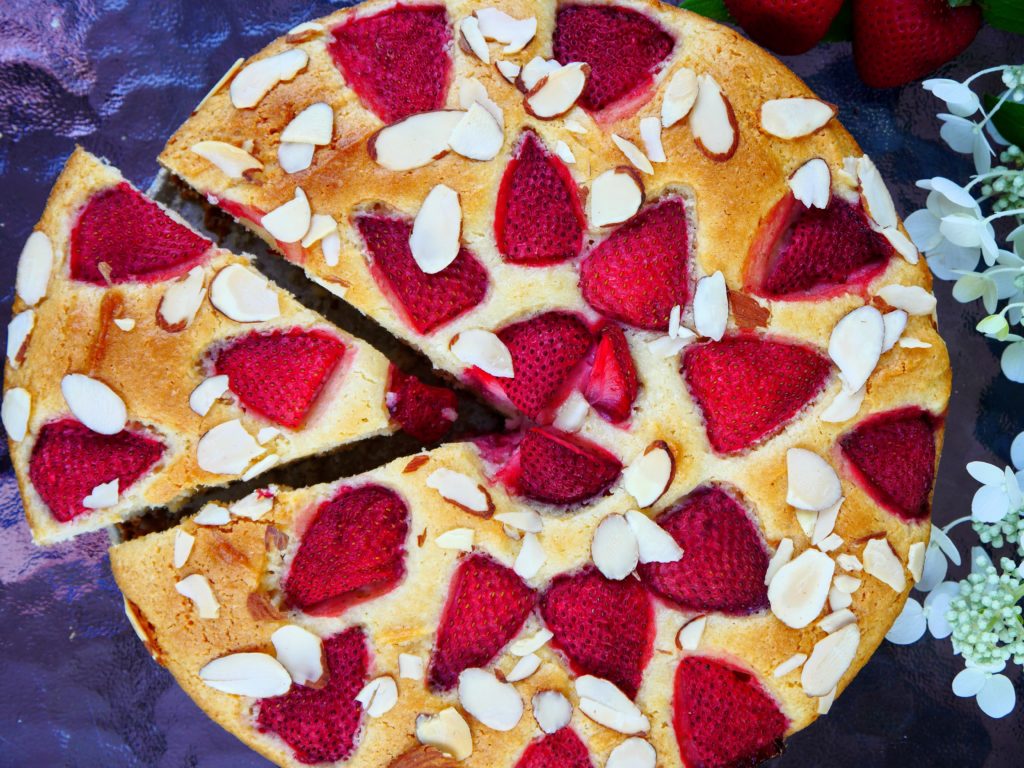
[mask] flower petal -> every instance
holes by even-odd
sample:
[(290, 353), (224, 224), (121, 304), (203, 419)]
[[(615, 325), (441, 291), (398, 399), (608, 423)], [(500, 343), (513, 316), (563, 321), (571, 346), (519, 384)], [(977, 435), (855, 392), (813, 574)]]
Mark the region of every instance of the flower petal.
[(937, 246), (942, 241), (942, 236), (939, 230), (939, 219), (926, 209), (921, 209), (913, 213), (903, 222), (915, 246), (922, 251), (929, 251)]
[(967, 154), (972, 153), (976, 125), (971, 121), (959, 116), (947, 114), (939, 114), (939, 118), (943, 123), (939, 133), (942, 138), (956, 153)]
[(930, 180), (932, 190), (944, 196), (948, 201), (957, 206), (972, 210), (980, 210), (978, 204), (972, 196), (966, 189), (949, 179), (942, 177), (935, 177)]
[(971, 461), (966, 466), (967, 472), (977, 481), (985, 485), (1001, 485), (1004, 480), (1004, 472), (996, 466), (983, 461)]
[(918, 640), (924, 635), (927, 625), (922, 606), (916, 599), (908, 598), (901, 612), (886, 635), (886, 639), (897, 645), (907, 645), (912, 644)]
[(1001, 359), (1001, 367), (1005, 376), (1013, 382), (1024, 383), (1024, 342), (1015, 342), (1004, 349)]
[(1016, 696), (1013, 684), (1005, 675), (997, 674), (990, 676), (977, 696), (977, 702), (982, 711), (990, 717), (998, 719), (1004, 717), (1014, 709)]
[(962, 698), (972, 697), (977, 695), (984, 687), (987, 680), (987, 675), (979, 669), (973, 668), (965, 668), (958, 673), (954, 678), (952, 682), (952, 690), (955, 695)]
[(986, 485), (977, 490), (972, 501), (972, 518), (975, 522), (992, 523), (1002, 520), (1009, 511), (1009, 503), (1006, 493), (1001, 487)]
[(931, 541), (940, 548), (943, 552), (955, 565), (959, 566), (961, 562), (960, 554), (955, 544), (942, 528), (932, 527), (931, 532)]
[(1013, 439), (1011, 446), (1011, 460), (1014, 467), (1018, 470), (1024, 470), (1024, 430)]
[(992, 169), (992, 162), (993, 152), (987, 140), (983, 131), (978, 131), (975, 135), (972, 147), (972, 154), (975, 167), (978, 174), (986, 174)]
[(927, 548), (921, 579), (916, 585), (916, 589), (921, 592), (930, 592), (945, 579), (948, 569), (948, 561), (945, 555), (939, 547), (933, 545)]
[(964, 247), (977, 247), (981, 245), (985, 222), (974, 216), (967, 214), (957, 213), (947, 215), (942, 218), (940, 226), (941, 233), (952, 243)]
[(965, 84), (954, 80), (937, 78), (924, 81), (922, 85), (924, 89), (931, 92), (938, 98), (945, 102), (949, 110), (955, 115), (962, 117), (969, 117), (979, 109), (980, 103), (976, 94)]

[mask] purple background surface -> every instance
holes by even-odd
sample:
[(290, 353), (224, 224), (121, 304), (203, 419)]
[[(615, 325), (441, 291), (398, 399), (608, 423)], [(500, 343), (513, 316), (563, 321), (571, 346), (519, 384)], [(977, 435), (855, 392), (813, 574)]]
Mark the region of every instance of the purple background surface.
[[(2, 0), (0, 14), (0, 317), (9, 315), (17, 255), (43, 208), (50, 186), (76, 142), (107, 158), (144, 190), (156, 175), (155, 158), (167, 137), (231, 63), (297, 24), (345, 4), (305, 0), (252, 2), (245, 0)], [(106, 558), (107, 536), (100, 532), (51, 549), (36, 549), (30, 541), (4, 440), (0, 461), (0, 766), (210, 767), (269, 765), (209, 721), (149, 657), (127, 624)], [(912, 647), (883, 646), (825, 719), (792, 739), (776, 766), (947, 766), (1000, 768), (1021, 765), (1024, 703), (1002, 722), (985, 719), (972, 700), (956, 700), (948, 686), (958, 667), (947, 641), (924, 641)], [(842, 121), (882, 169), (904, 216), (924, 203), (913, 181), (938, 174), (961, 180), (970, 170), (967, 162), (947, 151), (937, 138), (939, 103), (916, 86), (881, 92), (868, 90), (856, 79), (848, 44), (835, 44), (787, 61), (822, 97), (839, 105)], [(1006, 461), (1011, 437), (1024, 428), (1024, 389), (998, 376), (997, 348), (973, 332), (979, 309), (955, 304), (945, 283), (938, 284), (940, 324), (950, 347), (955, 377), (946, 441), (935, 499), (935, 519), (942, 523), (965, 513), (976, 485), (962, 469), (969, 459)], [(984, 66), (1024, 60), (1022, 39), (985, 29), (968, 52), (942, 74), (960, 78)], [(330, 316), (345, 325), (346, 314), (338, 309)]]

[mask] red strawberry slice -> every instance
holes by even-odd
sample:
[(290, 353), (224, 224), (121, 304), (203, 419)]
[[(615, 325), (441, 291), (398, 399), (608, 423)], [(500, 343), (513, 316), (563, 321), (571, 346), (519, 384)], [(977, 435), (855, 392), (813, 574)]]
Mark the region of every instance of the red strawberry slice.
[(540, 609), (545, 623), (554, 636), (551, 643), (566, 655), (576, 673), (593, 675), (610, 681), (631, 698), (635, 698), (641, 684), (644, 669), (651, 656), (655, 634), (654, 609), (649, 594), (640, 582), (632, 578), (616, 581), (607, 579), (591, 565), (576, 574), (563, 574), (556, 577), (541, 598)]
[(811, 49), (824, 37), (843, 4), (843, 0), (725, 0), (725, 5), (732, 17), (755, 42), (779, 54), (788, 55), (801, 54)]
[(513, 263), (534, 266), (547, 265), (574, 258), (579, 254), (586, 224), (576, 185), (564, 163), (546, 150), (537, 135), (531, 131), (525, 131), (518, 148), (505, 169), (497, 197), (494, 229), (498, 249), (505, 260)]
[(70, 275), (74, 279), (98, 285), (136, 281), (150, 283), (177, 277), (199, 263), (212, 247), (212, 243), (170, 217), (156, 204), (131, 187), (127, 182), (122, 183), (94, 194), (80, 212), (71, 233), (70, 246)]
[(673, 723), (682, 758), (688, 768), (734, 768), (757, 765), (781, 752), (784, 735), (790, 724), (775, 700), (758, 679), (749, 672), (713, 658), (690, 656), (682, 660), (676, 673), (673, 706)]
[(767, 590), (764, 581), (770, 555), (758, 528), (746, 510), (729, 494), (718, 488), (709, 487), (695, 490), (679, 504), (659, 516), (657, 521), (683, 549), (685, 555), (678, 562), (641, 564), (638, 569), (641, 580), (655, 593), (683, 610), (701, 613), (714, 611), (743, 616), (768, 607)]
[(513, 466), (510, 473), (502, 473), (520, 494), (535, 501), (563, 505), (580, 503), (604, 492), (618, 476), (622, 465), (616, 457), (593, 442), (547, 427), (535, 427), (528, 430), (519, 446), (517, 467)]
[(405, 575), (405, 544), (409, 522), (409, 511), (403, 500), (392, 490), (376, 485), (340, 488), (334, 498), (320, 506), (305, 531), (284, 582), (284, 592), (288, 604), (312, 615), (337, 615), (352, 605), (385, 594), (395, 587)]
[(354, 627), (323, 641), (323, 650), (327, 675), (325, 686), (317, 688), (293, 684), (288, 692), (280, 696), (260, 700), (258, 704), (257, 724), (261, 733), (275, 733), (292, 748), (296, 761), (305, 764), (317, 764), (345, 760), (353, 753), (362, 717), (362, 706), (354, 699), (368, 680), (369, 652), (363, 629)]
[(452, 74), (452, 61), (449, 53), (452, 40), (445, 7), (441, 5), (398, 5), (370, 16), (350, 16), (346, 22), (332, 29), (327, 49), (335, 64), (364, 105), (387, 124), (410, 115), (443, 108)]
[(254, 332), (229, 341), (215, 353), (214, 368), (217, 375), (227, 375), (230, 389), (239, 399), (245, 408), (283, 426), (294, 429), (302, 425), (318, 396), (344, 356), (347, 347), (336, 337), (326, 331), (295, 328), (288, 331)]
[(561, 5), (557, 13), (553, 41), (554, 58), (564, 65), (570, 62), (586, 62), (592, 70), (579, 102), (585, 109), (596, 112), (624, 102), (638, 106), (643, 97), (649, 97), (654, 75), (671, 53), (675, 44), (674, 37), (645, 14), (615, 5), (571, 3)]
[(593, 768), (593, 764), (586, 746), (572, 728), (564, 727), (553, 733), (534, 740), (523, 753), (515, 765), (515, 768)]
[(672, 306), (684, 306), (690, 301), (689, 267), (690, 252), (687, 217), (684, 201), (678, 198), (668, 198), (647, 207), (594, 248), (580, 266), (580, 288), (587, 303), (605, 316), (642, 329), (667, 331)]
[(936, 470), (935, 417), (918, 407), (909, 407), (874, 415), (861, 422), (850, 432), (840, 438), (840, 447), (854, 477), (877, 503), (906, 521), (924, 520), (930, 513), (930, 497)]
[(471, 554), (461, 561), (452, 579), (446, 603), (442, 613), (428, 672), (428, 684), (436, 691), (447, 691), (457, 683), (459, 675), (464, 669), (487, 666), (518, 633), (534, 607), (536, 595), (514, 571), (483, 554)]
[(512, 357), (514, 378), (497, 380), (511, 402), (527, 417), (535, 420), (545, 409), (556, 407), (568, 393), (566, 389), (572, 374), (588, 353), (593, 339), (589, 328), (575, 315), (564, 312), (549, 312), (502, 328), (497, 335), (508, 348)]
[(29, 465), (29, 480), (55, 519), (63, 523), (90, 511), (82, 503), (96, 486), (117, 479), (119, 492), (123, 493), (160, 460), (166, 447), (162, 442), (140, 431), (124, 430), (114, 435), (103, 435), (93, 432), (75, 419), (66, 418), (44, 424), (32, 449)]
[(593, 364), (584, 394), (587, 400), (600, 415), (613, 422), (622, 422), (628, 418), (638, 393), (638, 381), (634, 362), (625, 335), (619, 326), (610, 323), (601, 330)]
[(392, 364), (390, 370), (386, 404), (391, 416), (407, 434), (424, 443), (433, 443), (443, 439), (458, 416), (456, 395), (452, 390), (442, 387), (426, 385), (415, 376), (405, 373)]
[(463, 247), (454, 261), (438, 274), (425, 274), (416, 263), (409, 246), (412, 224), (404, 219), (382, 213), (367, 213), (356, 216), (355, 222), (369, 253), (371, 271), (376, 281), (391, 303), (410, 326), (420, 334), (427, 334), (467, 312), (480, 303), (487, 292), (489, 279), (486, 269), (468, 249)]
[(682, 370), (692, 396), (703, 413), (708, 438), (715, 451), (725, 454), (741, 451), (774, 434), (820, 393), (829, 375), (830, 362), (813, 349), (803, 345), (747, 336), (733, 336), (716, 343), (693, 345), (684, 352)]
[(862, 207), (834, 195), (826, 209), (806, 207), (788, 193), (775, 207), (762, 225), (751, 249), (747, 271), (748, 288), (759, 295), (779, 299), (803, 299), (809, 296), (828, 296), (866, 284), (885, 267), (894, 250), (885, 237), (872, 229)]
[(923, 77), (964, 51), (974, 39), (982, 23), (982, 3), (952, 7), (950, 0), (857, 0), (853, 5), (853, 30), (855, 63), (862, 79), (869, 87), (884, 88), (898, 86)]

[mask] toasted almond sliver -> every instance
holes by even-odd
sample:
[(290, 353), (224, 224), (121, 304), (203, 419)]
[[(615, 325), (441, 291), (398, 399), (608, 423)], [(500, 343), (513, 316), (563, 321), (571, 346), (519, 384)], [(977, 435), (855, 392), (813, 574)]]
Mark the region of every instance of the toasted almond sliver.
[(795, 198), (806, 207), (823, 209), (827, 208), (831, 198), (831, 171), (826, 161), (821, 158), (813, 158), (796, 170), (789, 178), (788, 184)]
[(190, 147), (190, 151), (205, 159), (219, 169), (223, 174), (232, 179), (242, 179), (246, 171), (263, 169), (263, 163), (241, 148), (226, 142), (208, 140), (195, 143)]
[(93, 488), (91, 492), (84, 498), (82, 504), (85, 508), (94, 510), (110, 508), (114, 506), (118, 503), (119, 495), (119, 479), (115, 477), (114, 479), (108, 482), (99, 484)]
[(654, 169), (650, 160), (644, 152), (632, 142), (622, 137), (617, 134), (613, 133), (611, 137), (613, 142), (631, 164), (640, 171), (647, 174), (654, 174)]
[(705, 74), (698, 77), (698, 95), (690, 115), (690, 124), (693, 135), (699, 149), (712, 160), (726, 161), (735, 153), (739, 140), (739, 132), (731, 104), (713, 77)]
[(780, 568), (791, 561), (794, 549), (794, 545), (793, 540), (787, 537), (780, 540), (778, 545), (769, 562), (764, 579), (764, 584), (768, 586)]
[(229, 384), (227, 375), (214, 375), (203, 380), (191, 393), (189, 399), (190, 408), (200, 416), (206, 416), (216, 401), (227, 392)]
[(6, 351), (7, 359), (14, 370), (18, 368), (25, 353), (26, 344), (35, 325), (35, 311), (30, 308), (14, 315), (8, 326), (7, 346)]
[(834, 611), (818, 622), (818, 627), (827, 633), (831, 634), (856, 621), (856, 616), (847, 608), (842, 608)]
[(160, 327), (169, 332), (177, 332), (183, 330), (189, 326), (198, 312), (207, 293), (205, 286), (205, 273), (202, 267), (197, 266), (191, 269), (186, 276), (170, 283), (164, 292), (157, 309), (157, 322)]
[(231, 520), (231, 516), (229, 510), (224, 506), (213, 502), (209, 502), (202, 507), (198, 513), (194, 516), (193, 521), (198, 525), (216, 527), (228, 524)]
[(285, 668), (294, 682), (300, 685), (305, 685), (318, 682), (323, 676), (323, 653), (321, 637), (297, 625), (284, 625), (276, 630), (271, 636), (271, 641), (274, 646), (277, 659)]
[(884, 321), (880, 312), (873, 306), (867, 305), (854, 310), (843, 317), (836, 325), (831, 333), (828, 348), (829, 355), (839, 369), (842, 380), (848, 390), (855, 391), (864, 386), (876, 367), (884, 344)]
[(811, 537), (812, 545), (818, 545), (832, 534), (838, 517), (839, 512), (846, 497), (841, 497), (833, 505), (817, 513), (813, 532)]
[(193, 602), (197, 611), (199, 618), (205, 620), (218, 618), (220, 613), (220, 605), (213, 593), (210, 583), (204, 575), (198, 574), (192, 574), (179, 581), (175, 585), (176, 591)]
[(633, 217), (641, 207), (644, 199), (644, 189), (635, 172), (630, 169), (620, 167), (603, 172), (592, 182), (589, 198), (590, 215), (591, 223), (596, 227), (603, 227), (621, 223)]
[(483, 35), (480, 30), (479, 20), (474, 16), (468, 16), (462, 20), (459, 26), (462, 47), (466, 49), (484, 63), (490, 63), (490, 56), (487, 43)]
[(561, 692), (551, 690), (539, 691), (534, 695), (531, 702), (534, 716), (543, 733), (551, 734), (568, 725), (572, 716), (573, 706)]
[(862, 387), (854, 392), (850, 392), (844, 385), (836, 396), (822, 413), (821, 417), (822, 421), (832, 423), (841, 423), (853, 418), (859, 411), (866, 395), (866, 388)]
[(693, 312), (696, 331), (700, 335), (718, 342), (724, 335), (728, 324), (729, 314), (728, 294), (724, 277), (721, 271), (716, 271), (714, 274), (701, 278), (697, 284), (693, 300)]
[(27, 434), (28, 423), (31, 411), (31, 396), (27, 390), (19, 387), (8, 389), (4, 394), (3, 401), (0, 407), (0, 419), (9, 438), (14, 442), (21, 442)]
[(612, 580), (621, 580), (627, 577), (636, 567), (639, 561), (639, 550), (636, 536), (623, 515), (611, 514), (604, 518), (597, 527), (593, 536), (591, 551), (594, 564), (605, 577)]
[(538, 119), (551, 119), (565, 114), (575, 105), (583, 90), (589, 76), (589, 66), (580, 62), (571, 62), (561, 67), (542, 78), (526, 96), (524, 105), (527, 112)]
[(534, 89), (541, 79), (550, 74), (558, 70), (561, 66), (560, 62), (553, 60), (546, 60), (540, 57), (535, 57), (525, 64), (521, 69), (517, 83), (517, 87), (524, 92), (528, 92)]
[(54, 259), (54, 253), (50, 239), (45, 233), (36, 230), (27, 238), (18, 262), (15, 285), (17, 295), (29, 307), (35, 306), (46, 294)]
[(422, 658), (418, 656), (410, 654), (403, 653), (398, 656), (399, 672), (399, 676), (404, 679), (420, 680), (424, 680), (424, 664)]
[(921, 580), (926, 552), (927, 546), (922, 542), (914, 542), (909, 548), (907, 565), (915, 584)]
[(657, 754), (655, 748), (647, 741), (638, 737), (632, 737), (622, 742), (612, 750), (605, 765), (605, 768), (655, 768), (657, 764)]
[(860, 632), (856, 623), (852, 623), (818, 641), (815, 645), (810, 656), (803, 666), (801, 674), (801, 684), (807, 696), (825, 696), (835, 687), (849, 668), (856, 656), (860, 640)]
[(699, 86), (696, 74), (690, 68), (682, 67), (674, 73), (667, 85), (663, 99), (661, 114), (661, 121), (664, 128), (669, 128), (683, 119), (689, 114), (697, 99)]
[(628, 510), (625, 515), (627, 521), (636, 538), (640, 563), (666, 563), (677, 562), (684, 554), (682, 549), (672, 536), (647, 515), (635, 510)]
[(523, 509), (519, 510), (501, 513), (494, 516), (495, 520), (505, 525), (515, 528), (524, 532), (537, 533), (541, 532), (543, 525), (543, 520), (539, 514), (533, 510)]
[(281, 142), (278, 148), (278, 162), (284, 172), (289, 174), (296, 173), (308, 169), (312, 163), (316, 148), (313, 144)]
[(534, 37), (537, 29), (537, 19), (533, 16), (523, 19), (517, 19), (497, 9), (488, 7), (479, 9), (474, 13), (479, 22), (479, 28), (481, 33), (485, 38), (506, 44), (503, 53), (510, 54), (522, 51)]
[(202, 470), (213, 473), (236, 475), (242, 473), (252, 460), (264, 453), (263, 449), (244, 428), (237, 418), (215, 426), (201, 437), (196, 448), (197, 463)]
[(868, 156), (864, 155), (856, 161), (857, 176), (860, 184), (862, 198), (871, 217), (878, 226), (883, 230), (897, 227), (898, 219), (892, 198), (876, 166)]
[(426, 274), (435, 274), (442, 271), (452, 263), (459, 253), (462, 224), (462, 211), (458, 193), (443, 184), (438, 184), (431, 189), (420, 208), (415, 219), (409, 241), (412, 256), (418, 267)]
[(507, 346), (492, 332), (480, 329), (470, 329), (459, 333), (451, 345), (451, 350), (455, 357), (465, 364), (476, 367), (488, 374), (500, 378), (514, 378), (514, 372), (511, 354)]
[(181, 569), (188, 561), (194, 546), (195, 540), (195, 536), (180, 528), (175, 533), (174, 547), (172, 563), (175, 569)]
[(661, 135), (662, 127), (661, 122), (657, 117), (650, 116), (641, 119), (639, 123), (639, 130), (647, 158), (652, 162), (662, 163), (667, 161), (662, 142)]
[(453, 528), (437, 536), (434, 541), (437, 546), (442, 548), (468, 552), (472, 550), (475, 533), (473, 529), (469, 528)]
[(802, 448), (792, 448), (787, 451), (787, 503), (799, 509), (811, 511), (826, 510), (840, 500), (842, 489), (838, 476), (833, 468), (818, 454)]
[(808, 549), (780, 568), (769, 583), (768, 596), (772, 611), (783, 623), (792, 628), (799, 629), (809, 625), (820, 613), (825, 604), (836, 564), (830, 557), (815, 549)]
[(903, 563), (898, 558), (885, 538), (872, 539), (865, 545), (863, 553), (863, 564), (865, 572), (877, 578), (898, 593), (902, 593), (906, 586), (906, 581)]
[(791, 140), (807, 136), (823, 128), (837, 113), (835, 106), (814, 98), (794, 97), (766, 101), (762, 106), (760, 112), (760, 123), (763, 130), (770, 135), (786, 140)]
[(584, 424), (591, 407), (583, 395), (577, 390), (573, 390), (559, 408), (554, 419), (553, 426), (558, 429), (565, 432), (578, 432)]
[(646, 508), (657, 502), (668, 488), (674, 476), (674, 459), (665, 442), (658, 441), (653, 443), (623, 471), (622, 480), (623, 487), (636, 501), (640, 508)]
[(619, 689), (609, 681), (589, 675), (583, 675), (576, 679), (575, 686), (579, 701), (579, 708), (587, 717), (608, 728), (627, 735), (645, 733), (650, 730), (650, 721), (636, 705)]
[(908, 315), (921, 316), (931, 315), (934, 311), (937, 303), (935, 296), (921, 286), (911, 286), (891, 284), (881, 288), (878, 292), (878, 296), (884, 300), (887, 304), (897, 309), (905, 311)]
[(365, 685), (355, 697), (369, 716), (375, 718), (382, 716), (394, 708), (398, 701), (398, 689), (394, 679), (389, 676), (383, 676), (374, 679)]
[(504, 132), (502, 127), (488, 109), (479, 102), (474, 102), (454, 128), (449, 138), (449, 146), (456, 153), (471, 160), (488, 161), (497, 156), (504, 142)]
[(773, 672), (773, 676), (777, 678), (782, 677), (799, 668), (807, 660), (807, 655), (802, 653), (797, 653), (778, 665)]
[(852, 595), (839, 589), (834, 584), (829, 592), (828, 601), (829, 605), (833, 612), (849, 608), (852, 604), (853, 600)]
[(918, 263), (920, 256), (919, 252), (914, 244), (905, 234), (895, 227), (887, 227), (880, 230), (890, 243), (895, 250), (910, 264), (915, 265)]
[(520, 73), (522, 68), (520, 65), (510, 61), (499, 60), (494, 63), (502, 77), (510, 83), (514, 84)]
[(334, 125), (334, 113), (332, 107), (324, 102), (318, 102), (311, 105), (298, 114), (285, 128), (281, 134), (280, 141), (285, 142), (311, 144), (317, 146), (325, 146), (331, 143)]
[(908, 319), (907, 313), (902, 310), (894, 310), (883, 315), (883, 320), (884, 328), (882, 349), (883, 353), (892, 349), (896, 344), (902, 335), (906, 327)]
[(699, 616), (687, 622), (679, 631), (677, 635), (677, 643), (680, 649), (688, 651), (696, 651), (699, 647), (707, 621), (707, 616)]
[(105, 435), (115, 435), (125, 428), (127, 421), (127, 410), (124, 402), (119, 395), (103, 382), (78, 373), (65, 375), (61, 382), (61, 391), (68, 406), (74, 416), (92, 431)]
[(297, 187), (292, 199), (274, 209), (261, 218), (261, 226), (276, 240), (283, 243), (295, 243), (300, 242), (310, 228), (312, 214), (307, 196), (301, 187)]
[(286, 669), (275, 658), (263, 653), (237, 653), (213, 660), (200, 669), (199, 676), (207, 685), (225, 693), (256, 698), (264, 698), (281, 695), (287, 692), (292, 685), (292, 681)]
[(501, 682), (490, 672), (482, 669), (470, 668), (462, 671), (459, 676), (458, 689), (459, 701), (463, 709), (484, 725), (493, 730), (504, 732), (509, 731), (516, 727), (521, 719), (524, 711), (523, 703), (519, 694), (511, 684)]
[(505, 676), (506, 681), (512, 683), (521, 681), (529, 677), (537, 671), (541, 664), (541, 658), (535, 654), (530, 654), (520, 658), (509, 672)]
[(275, 55), (250, 63), (235, 75), (230, 86), (230, 95), (232, 103), (238, 110), (255, 107), (271, 89), (281, 82), (290, 81), (307, 66), (309, 59), (308, 54), (300, 48), (292, 48)]
[(536, 535), (528, 532), (522, 537), (522, 545), (514, 563), (513, 569), (517, 575), (526, 580), (532, 579), (540, 570), (546, 561), (547, 557), (544, 549)]
[(384, 168), (394, 171), (404, 171), (424, 166), (444, 155), (449, 149), (449, 139), (454, 129), (466, 114), (462, 111), (434, 111), (413, 115), (384, 127), (371, 138), (367, 145), (372, 159)]
[(311, 223), (308, 231), (301, 241), (302, 248), (308, 248), (330, 235), (337, 233), (337, 223), (332, 216), (323, 214), (313, 214), (311, 218)]
[(493, 511), (493, 504), (485, 489), (474, 479), (462, 473), (441, 467), (437, 469), (428, 477), (426, 482), (427, 486), (436, 490), (445, 499), (470, 512), (480, 515), (488, 514)]
[(280, 315), (278, 294), (264, 277), (254, 271), (239, 264), (231, 264), (219, 271), (210, 286), (210, 301), (213, 306), (229, 318), (238, 322), (258, 322), (274, 319)]
[(433, 715), (421, 714), (415, 720), (415, 734), (420, 743), (434, 748), (456, 760), (463, 760), (472, 754), (473, 745), (471, 732), (467, 723), (460, 713), (454, 707), (449, 707)]

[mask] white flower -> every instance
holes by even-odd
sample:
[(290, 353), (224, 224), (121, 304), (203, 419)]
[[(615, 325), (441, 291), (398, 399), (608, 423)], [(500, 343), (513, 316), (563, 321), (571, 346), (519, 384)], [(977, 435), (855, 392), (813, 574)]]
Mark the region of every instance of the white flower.
[(1016, 341), (1004, 349), (1001, 358), (1001, 367), (1004, 374), (1009, 380), (1018, 383), (1024, 383), (1024, 341)]
[(979, 461), (969, 462), (966, 468), (969, 474), (983, 486), (976, 491), (972, 501), (972, 518), (975, 522), (986, 523), (993, 523), (1003, 519), (1009, 511), (1019, 509), (1024, 503), (1021, 490), (1020, 479), (1024, 479), (1024, 472), (1019, 479), (1009, 467), (1001, 469), (994, 465)]
[(886, 635), (886, 639), (897, 645), (909, 645), (918, 641), (928, 631), (935, 639), (944, 639), (952, 633), (952, 628), (946, 617), (951, 601), (959, 592), (959, 585), (955, 582), (942, 582), (928, 595), (923, 604), (913, 597), (908, 597), (903, 609)]
[(968, 303), (981, 298), (986, 311), (990, 313), (995, 312), (997, 303), (997, 290), (994, 282), (982, 274), (972, 273), (961, 274), (955, 283), (952, 294), (955, 299), (962, 303)]
[(976, 94), (965, 84), (954, 80), (946, 79), (931, 79), (923, 82), (924, 89), (932, 93), (938, 98), (945, 102), (948, 110), (956, 116), (967, 118), (977, 112), (980, 107), (980, 102)]
[[(962, 272), (971, 272), (976, 268), (981, 257), (980, 248), (964, 248), (953, 244), (947, 240), (941, 239), (940, 243), (926, 254), (926, 260), (936, 277), (943, 280), (956, 280)], [(936, 218), (935, 227), (938, 231), (938, 222)]]
[(1014, 709), (1016, 696), (1013, 684), (1002, 672), (1006, 662), (982, 667), (967, 662), (965, 669), (956, 675), (952, 682), (952, 689), (955, 695), (963, 698), (974, 697), (981, 710), (991, 718), (1002, 718)]
[(1011, 460), (1014, 467), (1018, 470), (1024, 470), (1024, 430), (1016, 436), (1011, 445)]
[(938, 117), (943, 124), (940, 130), (940, 136), (953, 150), (961, 154), (972, 154), (978, 173), (987, 173), (991, 168), (991, 159), (994, 154), (983, 129), (981, 125), (955, 114), (939, 114)]
[(917, 591), (929, 592), (936, 588), (946, 577), (949, 560), (958, 567), (961, 563), (961, 557), (955, 545), (943, 529), (933, 525), (931, 532), (931, 539), (926, 552), (925, 561), (922, 572), (922, 577), (916, 586)]

